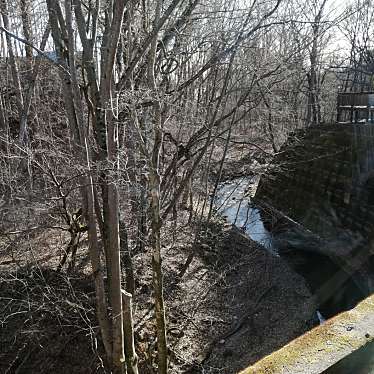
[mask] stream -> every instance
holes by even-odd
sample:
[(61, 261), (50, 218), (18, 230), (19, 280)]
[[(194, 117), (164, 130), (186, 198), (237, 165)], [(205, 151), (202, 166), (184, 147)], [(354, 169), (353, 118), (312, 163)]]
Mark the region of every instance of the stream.
[[(321, 246), (332, 246), (331, 242), (324, 242), (316, 235), (307, 230), (289, 223), (280, 230), (269, 230), (269, 225), (265, 223), (264, 219), (267, 215), (251, 202), (250, 192), (254, 190), (255, 179), (247, 177), (242, 177), (230, 181), (221, 183), (217, 191), (215, 199), (215, 206), (217, 210), (226, 220), (242, 230), (253, 240), (260, 244), (273, 255), (281, 257), (298, 273), (306, 280), (312, 292), (317, 292), (335, 273), (343, 271), (327, 255), (321, 254)], [(366, 296), (353, 280), (348, 276), (346, 282), (327, 299), (320, 303), (316, 312), (316, 320), (320, 323), (342, 311), (350, 309)]]
[(261, 217), (260, 210), (253, 206), (249, 194), (249, 190), (255, 183), (252, 178), (245, 177), (243, 178), (239, 178), (229, 182), (223, 183), (219, 186), (216, 197), (215, 205), (219, 213), (227, 219), (228, 221), (244, 231), (253, 240), (264, 246), (268, 250), (277, 255), (277, 252), (273, 240), (272, 235), (265, 227)]

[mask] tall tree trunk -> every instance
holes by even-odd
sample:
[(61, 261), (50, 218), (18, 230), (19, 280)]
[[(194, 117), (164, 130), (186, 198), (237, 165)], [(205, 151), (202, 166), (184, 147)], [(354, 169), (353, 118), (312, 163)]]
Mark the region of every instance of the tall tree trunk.
[(308, 85), (308, 99), (307, 117), (306, 119), (307, 125), (313, 124), (314, 125), (319, 125), (321, 121), (320, 100), (320, 71), (319, 60), (318, 62), (320, 56), (319, 49), (320, 48), (319, 44), (321, 37), (321, 21), (325, 5), (327, 0), (323, 0), (318, 9), (312, 24), (312, 45), (310, 53), (310, 69), (307, 75)]
[[(16, 102), (18, 110), (19, 117), (20, 119), (23, 109), (23, 98), (20, 78), (12, 41), (11, 36), (6, 32), (6, 36), (7, 50), (9, 55), (9, 59), (13, 83), (13, 87), (15, 91), (16, 97)], [(7, 0), (1, 0), (0, 3), (1, 8), (0, 9), (2, 17), (3, 24), (5, 29), (10, 31), (10, 25), (8, 13), (8, 9)]]
[[(108, 175), (104, 175), (104, 183), (107, 194), (103, 199), (104, 219), (104, 239), (107, 255), (110, 260), (110, 267), (109, 298), (112, 311), (112, 323), (108, 323), (106, 300), (103, 281), (94, 213), (95, 202), (91, 175), (86, 192), (87, 219), (89, 226), (89, 237), (92, 268), (94, 272), (97, 303), (97, 311), (106, 352), (114, 374), (121, 374), (123, 370), (124, 355), (123, 342), (123, 323), (121, 285), (120, 255), (118, 225), (118, 193), (115, 185)], [(89, 164), (90, 158), (83, 121), (80, 93), (76, 76), (71, 7), (71, 0), (65, 0), (65, 21), (62, 12), (56, 0), (47, 0), (51, 29), (60, 64), (64, 64), (70, 74), (62, 74), (64, 97), (69, 120), (73, 144), (80, 144), (80, 147), (74, 147), (77, 156), (81, 154), (83, 138), (86, 143), (87, 163)], [(109, 162), (117, 159), (113, 122), (111, 118), (111, 110), (104, 111), (110, 106), (112, 70), (118, 37), (122, 22), (124, 3), (120, 0), (117, 4), (117, 13), (114, 18), (116, 23), (111, 25), (110, 32), (111, 37), (105, 57), (103, 74), (99, 93), (94, 83), (91, 87), (92, 99), (96, 105), (98, 101), (104, 104), (95, 110), (99, 115), (97, 123), (101, 126), (100, 130), (108, 131), (108, 149), (102, 141), (103, 131), (99, 132), (97, 139), (103, 161), (107, 156)], [(92, 79), (96, 80), (92, 66), (88, 64), (86, 68)], [(82, 42), (87, 48), (87, 38), (82, 37)], [(86, 56), (91, 56), (91, 49), (85, 50)], [(66, 65), (66, 55), (70, 65)]]
[(108, 316), (107, 299), (106, 299), (104, 282), (102, 265), (100, 257), (100, 253), (98, 245), (97, 229), (95, 217), (94, 200), (92, 177), (87, 180), (86, 194), (87, 204), (87, 214), (86, 219), (88, 223), (89, 252), (94, 280), (95, 288), (97, 316), (104, 345), (108, 361), (111, 362), (112, 352), (112, 327)]
[[(110, 287), (109, 294), (112, 311), (113, 339), (113, 352), (112, 356), (113, 374), (118, 374), (123, 373), (124, 353), (124, 342), (123, 319), (121, 284), (120, 242), (119, 235), (119, 205), (118, 190), (112, 175), (108, 173), (103, 182), (107, 194), (103, 198), (104, 224), (106, 253), (110, 262)], [(104, 122), (100, 123), (101, 135), (107, 134), (107, 159), (110, 165), (118, 165), (118, 141), (115, 134), (115, 125), (113, 116), (112, 101), (112, 92), (113, 70), (118, 43), (123, 21), (125, 2), (121, 1), (115, 1), (113, 5), (113, 14), (107, 11), (106, 22), (106, 29), (104, 33), (102, 48), (103, 53), (102, 60), (102, 68), (100, 80), (100, 96), (103, 107), (100, 108)], [(105, 155), (105, 151), (102, 147), (101, 151), (103, 154), (101, 158)]]
[(168, 369), (167, 360), (168, 355), (167, 350), (166, 323), (163, 292), (163, 278), (161, 248), (161, 231), (162, 223), (160, 215), (160, 193), (161, 179), (159, 174), (160, 160), (160, 152), (163, 140), (162, 126), (161, 105), (157, 88), (155, 74), (155, 67), (157, 43), (157, 29), (159, 25), (161, 8), (161, 0), (158, 0), (156, 4), (155, 16), (153, 24), (153, 31), (155, 35), (150, 48), (148, 70), (148, 80), (149, 86), (155, 97), (154, 105), (153, 132), (153, 146), (150, 163), (149, 178), (149, 187), (151, 203), (151, 238), (153, 250), (152, 258), (153, 285), (155, 296), (155, 307), (157, 331), (158, 365), (158, 374), (166, 374)]
[[(36, 83), (36, 79), (39, 73), (41, 61), (40, 57), (35, 61), (32, 72), (29, 77), (29, 85), (26, 92), (24, 101), (23, 105), (23, 109), (20, 120), (19, 139), (19, 143), (23, 144), (27, 138), (27, 122), (30, 109), (31, 101)], [(40, 51), (44, 51), (50, 32), (49, 26), (48, 25), (43, 35), (40, 47)]]
[[(121, 257), (121, 263), (125, 270), (125, 275), (126, 291), (134, 296), (135, 292), (135, 279), (134, 272), (133, 263), (129, 247), (128, 242), (127, 228), (123, 221), (120, 221), (120, 235)], [(126, 334), (126, 328), (125, 330), (125, 336)]]

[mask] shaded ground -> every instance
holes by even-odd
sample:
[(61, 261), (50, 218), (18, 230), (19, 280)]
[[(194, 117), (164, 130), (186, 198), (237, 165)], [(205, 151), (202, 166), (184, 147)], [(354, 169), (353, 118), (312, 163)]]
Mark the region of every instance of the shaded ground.
[(220, 373), (234, 373), (283, 345), (290, 340), (311, 328), (314, 320), (315, 306), (310, 304), (309, 300), (310, 294), (303, 279), (292, 271), (283, 260), (270, 254), (261, 247), (250, 241), (235, 228), (226, 233), (220, 249), (220, 255), (216, 265), (228, 268), (222, 287), (218, 288), (216, 293), (207, 301), (215, 313), (219, 313), (224, 321), (215, 331), (211, 328), (207, 334), (214, 332), (213, 343), (210, 343), (208, 354), (205, 358), (202, 368), (196, 368), (194, 372)]
[[(303, 278), (290, 268), (284, 260), (270, 253), (221, 219), (216, 218), (204, 229), (200, 239), (195, 241), (195, 227), (188, 224), (188, 211), (179, 211), (177, 221), (166, 222), (163, 234), (163, 257), (165, 297), (170, 355), (170, 373), (235, 373), (308, 330), (315, 324), (315, 306), (310, 304), (310, 292)], [(68, 273), (65, 268), (60, 274), (55, 271), (69, 240), (68, 232), (44, 228), (14, 235), (4, 240), (0, 239), (0, 373), (28, 374), (33, 373), (107, 373), (95, 316), (95, 299), (87, 253), (86, 236), (82, 237), (74, 273)], [(147, 247), (145, 253), (133, 253), (136, 278), (136, 293), (133, 300), (135, 336), (141, 374), (154, 373), (156, 358), (155, 328), (151, 284), (151, 252)], [(242, 149), (229, 157), (222, 180), (264, 169), (267, 161), (261, 158), (250, 157)], [(184, 276), (178, 277), (191, 251), (196, 255)], [(218, 163), (214, 167), (215, 172), (219, 169)], [(35, 219), (31, 213), (30, 222)]]
[(12, 273), (2, 274), (0, 284), (0, 319), (1, 323), (0, 336), (0, 373), (103, 373), (97, 351), (94, 345), (98, 343), (95, 337), (94, 317), (94, 291), (92, 283), (87, 279), (73, 276), (69, 278), (47, 269), (42, 270), (35, 267), (21, 270)]
[[(210, 224), (205, 236), (195, 245), (196, 256), (184, 277), (178, 282), (174, 281), (192, 248), (192, 233), (182, 213), (178, 223), (167, 228), (164, 234), (165, 295), (168, 320), (168, 330), (171, 359), (171, 373), (233, 373), (253, 362), (312, 327), (315, 307), (307, 303), (310, 294), (303, 279), (291, 270), (283, 260), (272, 255), (246, 237), (238, 230), (219, 221)], [(3, 250), (0, 261), (0, 373), (104, 373), (102, 351), (95, 318), (93, 285), (89, 276), (89, 267), (85, 264), (86, 250), (84, 244), (79, 253), (78, 263), (82, 264), (74, 274), (55, 273), (59, 252), (56, 245), (44, 246), (45, 251), (34, 251), (27, 262), (17, 261), (28, 257), (27, 249), (19, 243), (12, 253), (12, 260)], [(137, 293), (134, 299), (135, 327), (141, 374), (154, 372), (155, 350), (153, 310), (152, 305), (150, 252), (134, 256), (137, 278)], [(41, 243), (41, 234), (32, 239)], [(39, 260), (44, 264), (37, 267)], [(179, 233), (173, 236), (174, 229)]]

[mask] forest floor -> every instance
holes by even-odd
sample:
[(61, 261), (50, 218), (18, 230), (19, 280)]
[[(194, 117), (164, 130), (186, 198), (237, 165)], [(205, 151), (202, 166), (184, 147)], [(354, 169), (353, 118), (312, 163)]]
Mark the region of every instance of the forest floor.
[[(315, 323), (315, 307), (310, 301), (311, 294), (303, 278), (297, 274), (281, 259), (251, 240), (239, 230), (218, 217), (204, 228), (204, 239), (194, 242), (194, 229), (187, 224), (188, 211), (180, 211), (177, 220), (165, 224), (163, 236), (163, 259), (167, 321), (170, 352), (170, 373), (235, 373), (310, 329)], [(13, 242), (1, 245), (0, 260), (0, 373), (28, 374), (33, 373), (105, 373), (102, 348), (96, 322), (94, 290), (87, 258), (87, 243), (83, 237), (74, 272), (56, 271), (66, 237), (55, 230), (36, 230), (31, 234), (19, 236)], [(154, 373), (155, 361), (154, 316), (152, 305), (150, 249), (134, 256), (136, 280), (136, 293), (134, 297), (135, 330), (141, 373)], [(191, 250), (196, 255), (183, 277), (178, 276)], [(238, 172), (238, 164), (224, 171), (227, 179)]]

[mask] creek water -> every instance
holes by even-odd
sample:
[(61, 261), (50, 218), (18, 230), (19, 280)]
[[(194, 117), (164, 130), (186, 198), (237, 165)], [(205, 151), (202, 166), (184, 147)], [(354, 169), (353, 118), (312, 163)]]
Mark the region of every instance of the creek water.
[(267, 249), (275, 254), (277, 253), (273, 240), (272, 234), (266, 229), (262, 220), (260, 212), (251, 202), (249, 191), (253, 186), (255, 182), (252, 178), (245, 177), (243, 178), (239, 178), (229, 182), (222, 183), (219, 187), (216, 196), (215, 205), (219, 213), (227, 219), (228, 221), (244, 231), (253, 240), (261, 244)]
[[(327, 245), (307, 230), (287, 224), (281, 231), (270, 228), (263, 212), (251, 202), (250, 191), (253, 191), (255, 180), (247, 177), (242, 177), (220, 184), (215, 199), (215, 206), (218, 212), (230, 222), (242, 230), (253, 240), (259, 243), (275, 256), (280, 256), (298, 273), (304, 277), (313, 293), (318, 291), (330, 278), (332, 274), (342, 271), (328, 256), (321, 254), (321, 246)], [(316, 322), (323, 323), (325, 318), (329, 318), (344, 310), (348, 310), (365, 297), (355, 283), (349, 278), (342, 287), (328, 299), (318, 306), (316, 313)]]

